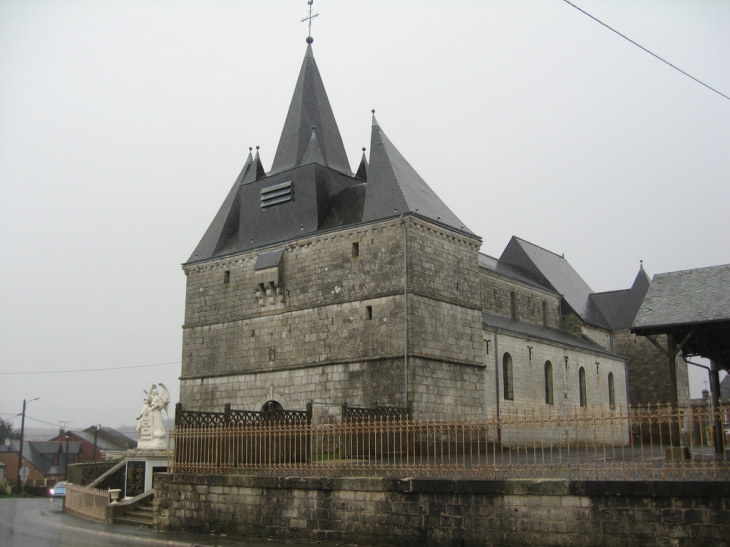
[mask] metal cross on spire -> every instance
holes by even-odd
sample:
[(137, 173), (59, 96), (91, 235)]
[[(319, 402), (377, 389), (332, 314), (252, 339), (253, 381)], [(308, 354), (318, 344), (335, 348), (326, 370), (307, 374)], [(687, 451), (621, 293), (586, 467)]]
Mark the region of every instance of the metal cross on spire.
[(308, 21), (308, 36), (306, 42), (312, 44), (313, 40), (311, 33), (312, 20), (320, 14), (312, 14), (312, 5), (314, 0), (308, 0), (309, 10), (308, 16), (302, 19), (300, 22)]

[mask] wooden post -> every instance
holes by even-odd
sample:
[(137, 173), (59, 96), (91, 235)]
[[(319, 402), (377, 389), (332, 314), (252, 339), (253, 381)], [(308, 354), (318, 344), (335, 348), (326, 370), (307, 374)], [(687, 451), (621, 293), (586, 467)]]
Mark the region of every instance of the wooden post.
[(711, 358), (710, 362), (711, 368), (711, 397), (712, 419), (713, 442), (714, 452), (722, 454), (724, 451), (724, 439), (723, 422), (721, 419), (719, 406), (720, 392), (719, 369), (717, 360)]

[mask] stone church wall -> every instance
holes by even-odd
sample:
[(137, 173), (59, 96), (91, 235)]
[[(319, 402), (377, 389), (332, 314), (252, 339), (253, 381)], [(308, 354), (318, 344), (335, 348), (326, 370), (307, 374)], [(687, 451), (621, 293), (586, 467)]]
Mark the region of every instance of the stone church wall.
[(409, 291), (430, 298), (474, 309), (480, 310), (480, 290), (478, 278), (478, 252), (481, 242), (414, 217), (410, 217), (407, 221), (409, 242), (408, 246), (409, 262)]
[(181, 379), (181, 400), (186, 410), (214, 410), (221, 411), (225, 403), (230, 403), (234, 409), (261, 410), (264, 403), (270, 400), (279, 401), (285, 408), (303, 410), (308, 402), (323, 403), (334, 407), (344, 402), (356, 406), (369, 406), (377, 403), (398, 402), (402, 401), (403, 370), (402, 359), (382, 359), (382, 360), (311, 366), (289, 370), (284, 370), (195, 379)]
[[(260, 253), (254, 252), (186, 267), (187, 283), (186, 321), (184, 328), (182, 378), (231, 374), (332, 361), (402, 353), (402, 330), (395, 326), (403, 324), (402, 283), (402, 238), (400, 226), (394, 223), (380, 224), (301, 240), (286, 246), (278, 276), (280, 295), (276, 298), (264, 298), (263, 306), (256, 294), (258, 286), (254, 265)], [(353, 250), (353, 243), (357, 243), (357, 257)]]
[[(490, 354), (487, 359), (491, 382), (495, 381), (493, 371), (495, 365), (499, 367), (499, 385), (500, 407), (502, 411), (521, 409), (574, 408), (579, 405), (579, 370), (582, 366), (585, 371), (587, 400), (588, 406), (609, 406), (608, 374), (613, 373), (615, 404), (626, 408), (626, 389), (624, 361), (607, 355), (594, 354), (589, 352), (503, 332), (498, 335), (498, 357), (495, 364), (494, 347), (495, 332), (487, 330), (484, 335), (490, 342)], [(513, 400), (504, 400), (504, 387), (503, 361), (505, 353), (509, 353), (512, 359), (513, 375)], [(546, 404), (545, 378), (545, 365), (547, 361), (551, 362), (553, 377), (553, 405)], [(489, 391), (496, 391), (492, 386)], [(565, 360), (568, 356), (567, 368)]]
[(546, 321), (545, 327), (560, 329), (560, 296), (556, 294), (501, 276), (493, 272), (481, 268), (478, 273), (480, 284), (480, 304), (482, 310), (504, 316), (509, 317), (511, 313), (510, 306), (510, 293), (514, 291), (516, 299), (516, 318), (521, 321), (543, 325), (543, 312), (542, 303), (545, 302)]
[[(259, 251), (185, 267), (188, 280), (186, 324), (184, 328), (181, 400), (186, 408), (216, 410), (229, 402), (236, 408), (255, 410), (272, 397), (288, 408), (302, 408), (310, 401), (350, 405), (403, 404), (403, 345), (404, 327), (403, 290), (403, 224), (398, 220), (307, 238), (287, 244), (278, 271), (273, 274), (279, 295), (267, 299), (255, 293), (262, 273), (254, 270)], [(478, 241), (412, 217), (407, 221), (409, 268), (409, 351), (413, 380), (409, 385), (414, 411), (442, 412), (453, 411), (456, 402), (469, 411), (481, 409), (480, 380), (484, 352), (476, 259)], [(421, 390), (421, 383), (430, 384), (430, 390)]]
[[(629, 330), (615, 332), (613, 338), (614, 352), (631, 358), (628, 368), (629, 382), (629, 398), (632, 405), (643, 404), (669, 403), (670, 399), (669, 375), (666, 355), (662, 353), (645, 337), (633, 335)], [(689, 378), (687, 365), (680, 356), (675, 361), (678, 393), (677, 397), (680, 404), (688, 405), (690, 400), (689, 385)], [(666, 336), (661, 335), (656, 338), (660, 345), (666, 348)]]

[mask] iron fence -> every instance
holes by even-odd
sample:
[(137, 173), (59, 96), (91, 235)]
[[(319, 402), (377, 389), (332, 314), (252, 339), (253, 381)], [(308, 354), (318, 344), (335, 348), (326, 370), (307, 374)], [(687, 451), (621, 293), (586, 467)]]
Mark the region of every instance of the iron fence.
[(105, 507), (110, 501), (110, 495), (108, 490), (101, 490), (67, 483), (66, 494), (64, 504), (64, 510), (90, 518), (103, 521), (105, 518)]
[(170, 465), (172, 472), (227, 474), (244, 474), (316, 476), (359, 476), (500, 479), (525, 478), (561, 478), (579, 480), (727, 480), (730, 476), (726, 452), (715, 453), (710, 445), (713, 423), (725, 414), (724, 408), (715, 413), (709, 408), (681, 408), (674, 410), (669, 405), (650, 405), (628, 409), (591, 408), (523, 410), (477, 417), (412, 417), (400, 412), (361, 413), (354, 419), (318, 425), (284, 420), (230, 425), (177, 425), (171, 436), (175, 445)]

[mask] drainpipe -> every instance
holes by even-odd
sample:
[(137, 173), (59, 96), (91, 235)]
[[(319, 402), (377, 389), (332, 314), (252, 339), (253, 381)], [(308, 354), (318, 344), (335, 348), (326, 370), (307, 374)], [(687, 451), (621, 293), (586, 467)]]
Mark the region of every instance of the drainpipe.
[(408, 291), (407, 274), (408, 276), (407, 263), (408, 258), (407, 253), (407, 226), (404, 218), (404, 214), (401, 214), (400, 219), (403, 226), (403, 255), (404, 265), (403, 269), (404, 287), (404, 405), (407, 410), (408, 408), (408, 304), (407, 299)]
[(626, 395), (627, 409), (627, 411), (630, 405), (629, 388), (628, 383), (629, 385), (628, 378), (628, 368), (633, 358), (629, 358), (625, 363), (625, 375), (624, 379)]
[[(497, 422), (499, 425), (500, 413), (500, 397), (499, 362), (498, 341), (498, 337), (501, 327), (498, 327), (495, 333), (494, 343), (495, 361), (496, 394), (496, 400)], [(501, 428), (498, 424), (497, 435), (498, 433), (498, 442), (501, 443)]]

